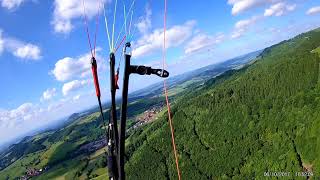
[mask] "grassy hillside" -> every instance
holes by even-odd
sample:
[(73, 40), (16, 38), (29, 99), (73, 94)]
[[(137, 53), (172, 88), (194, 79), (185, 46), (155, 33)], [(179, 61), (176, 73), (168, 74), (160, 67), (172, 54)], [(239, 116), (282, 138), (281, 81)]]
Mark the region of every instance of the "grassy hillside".
[[(230, 71), (219, 77), (207, 82), (204, 88), (195, 92), (187, 94), (176, 103), (172, 112), (181, 171), (183, 179), (227, 179), (231, 178), (240, 179), (260, 178), (264, 177), (264, 172), (291, 172), (292, 178), (297, 179), (307, 179), (303, 177), (295, 177), (295, 172), (312, 171), (314, 177), (320, 177), (320, 86), (319, 81), (320, 73), (319, 69), (320, 65), (319, 49), (320, 43), (320, 29), (300, 35), (293, 39), (266, 49), (253, 65), (237, 71)], [(150, 125), (143, 130), (138, 130), (128, 139), (126, 171), (129, 179), (177, 179), (171, 146), (168, 124), (165, 115), (162, 119)]]

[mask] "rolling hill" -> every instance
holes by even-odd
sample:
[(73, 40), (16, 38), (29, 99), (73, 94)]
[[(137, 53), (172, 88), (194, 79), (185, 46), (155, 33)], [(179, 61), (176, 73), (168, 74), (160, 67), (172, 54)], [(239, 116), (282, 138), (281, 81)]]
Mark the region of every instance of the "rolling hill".
[[(201, 89), (187, 94), (177, 100), (172, 111), (182, 179), (244, 179), (260, 178), (280, 172), (289, 172), (289, 179), (305, 179), (308, 173), (316, 179), (320, 177), (320, 130), (320, 69), (320, 56), (319, 52), (320, 40), (320, 28), (310, 32), (302, 34), (292, 39), (273, 46), (264, 50), (253, 64), (238, 70), (230, 70), (217, 78), (207, 81)], [(165, 117), (143, 129), (138, 130), (128, 138), (126, 171), (129, 179), (169, 179), (177, 179), (173, 155), (171, 148), (170, 134), (166, 117)]]

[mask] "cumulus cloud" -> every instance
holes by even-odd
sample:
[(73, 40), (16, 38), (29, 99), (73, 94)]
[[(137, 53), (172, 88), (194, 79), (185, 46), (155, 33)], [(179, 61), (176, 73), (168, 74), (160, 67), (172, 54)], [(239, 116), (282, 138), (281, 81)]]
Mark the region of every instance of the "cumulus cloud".
[(283, 2), (278, 2), (280, 3), (277, 3), (273, 5), (269, 8), (265, 10), (264, 15), (265, 16), (267, 17), (272, 16), (282, 16), (288, 12), (293, 11), (296, 9), (296, 4), (287, 4)]
[(241, 37), (245, 34), (245, 30), (243, 29), (239, 29), (234, 31), (233, 31), (231, 35), (231, 39), (236, 39)]
[(43, 93), (42, 97), (39, 99), (42, 101), (44, 101), (52, 99), (56, 94), (56, 88), (51, 88), (53, 89), (48, 89), (44, 92)]
[(253, 17), (249, 19), (241, 20), (236, 23), (235, 26), (236, 29), (245, 29), (252, 25), (256, 23), (259, 18), (256, 16)]
[[(162, 47), (163, 43), (163, 29), (157, 29), (152, 32), (153, 33), (146, 34), (136, 42), (135, 47), (138, 47), (133, 50), (133, 55), (136, 57), (140, 57), (142, 56), (151, 54), (156, 51), (160, 51)], [(191, 20), (193, 21), (189, 21), (182, 25), (177, 25), (170, 28), (166, 31), (167, 48), (174, 47), (176, 47), (180, 45), (192, 36), (194, 28), (196, 24), (196, 21)]]
[(39, 46), (30, 43), (24, 42), (15, 38), (7, 37), (2, 37), (2, 32), (0, 29), (0, 52), (2, 51), (6, 51), (11, 53), (13, 55), (21, 59), (28, 60), (38, 60), (42, 58), (41, 54), (41, 50)]
[(147, 4), (145, 8), (145, 16), (141, 17), (140, 16), (140, 21), (136, 25), (140, 33), (144, 34), (148, 32), (152, 26), (151, 18), (152, 14), (152, 11), (150, 7), (150, 4)]
[(1, 110), (0, 113), (0, 117), (1, 127), (12, 127), (16, 126), (25, 121), (32, 120), (33, 118), (39, 114), (39, 109), (31, 103), (24, 103), (17, 108), (12, 110)]
[[(7, 110), (5, 109), (0, 109), (0, 144), (6, 139), (10, 139), (14, 138), (18, 135), (23, 135), (50, 122), (51, 121), (64, 117), (74, 111), (69, 110), (70, 104), (68, 100), (64, 99), (60, 99), (59, 101), (51, 103), (46, 107), (41, 107), (37, 104), (29, 103), (30, 102), (25, 103), (14, 109)], [(15, 137), (9, 134), (13, 132), (16, 132)]]
[(234, 39), (238, 38), (242, 36), (248, 31), (250, 26), (254, 25), (260, 18), (261, 20), (261, 17), (255, 16), (252, 17), (248, 19), (238, 21), (235, 25), (234, 30), (232, 33), (231, 38)]
[(4, 49), (4, 41), (2, 37), (2, 31), (0, 28), (0, 55), (1, 55)]
[(78, 81), (80, 80), (75, 80), (64, 84), (62, 90), (63, 95), (65, 96), (67, 95), (71, 92), (76, 91), (84, 87), (89, 84), (89, 82), (91, 81), (87, 80)]
[(282, 2), (285, 0), (228, 0), (228, 4), (231, 5), (232, 5), (232, 15), (237, 15), (246, 11), (256, 8), (264, 6), (270, 4), (279, 3), (277, 2)]
[(206, 34), (201, 33), (199, 34), (198, 34), (191, 39), (191, 41), (189, 41), (185, 47), (185, 53), (188, 54), (196, 52), (201, 50), (205, 48), (209, 48), (209, 47), (220, 43), (224, 40), (225, 36), (224, 34), (219, 34), (215, 36), (211, 36)]
[[(55, 67), (51, 72), (58, 81), (66, 81), (76, 77), (79, 78), (79, 76), (81, 77), (85, 77), (90, 74), (91, 70), (91, 66), (90, 62), (91, 58), (91, 53), (88, 53), (75, 58), (70, 57), (66, 57), (57, 61), (55, 65)], [(100, 71), (106, 68), (106, 65), (102, 57), (97, 54), (96, 58), (98, 66), (98, 71)], [(101, 48), (97, 48), (97, 52), (98, 52), (102, 49)]]
[[(0, 145), (6, 141), (12, 140), (18, 136), (23, 136), (27, 135), (31, 132), (38, 128), (43, 128), (41, 127), (47, 126), (62, 118), (65, 118), (73, 113), (89, 108), (96, 104), (96, 100), (95, 96), (87, 95), (89, 94), (79, 94), (80, 96), (69, 97), (65, 97), (57, 100), (56, 101), (52, 101), (48, 104), (42, 104), (24, 103), (16, 108), (12, 109), (0, 109)], [(12, 136), (12, 132), (15, 132), (15, 136)]]
[(26, 1), (27, 0), (0, 0), (1, 1), (1, 5), (2, 7), (7, 9), (10, 10), (18, 8), (22, 3)]
[(29, 43), (27, 44), (20, 46), (22, 47), (17, 47), (13, 54), (17, 57), (24, 59), (39, 60), (41, 57), (41, 51), (39, 47), (35, 45)]
[(232, 9), (232, 15), (237, 15), (245, 11), (258, 6), (263, 5), (269, 1), (267, 0), (228, 0), (228, 4), (233, 6)]
[(55, 68), (51, 71), (54, 76), (55, 76), (56, 80), (60, 81), (64, 81), (69, 80), (74, 77), (78, 75), (80, 75), (87, 71), (89, 71), (91, 66), (90, 64), (90, 60), (91, 56), (90, 55), (86, 55), (86, 56), (79, 58), (78, 60), (70, 57), (66, 57), (62, 59), (57, 61), (56, 65), (55, 63)]
[(313, 7), (309, 9), (306, 13), (308, 15), (312, 15), (319, 14), (320, 12), (320, 6), (315, 6), (317, 7)]
[[(73, 27), (72, 22), (73, 20), (78, 18), (82, 18), (84, 10), (83, 5), (83, 1), (81, 0), (55, 0), (54, 3), (54, 7), (53, 18), (51, 22), (54, 28), (54, 31), (58, 33), (69, 33), (72, 29)], [(95, 0), (86, 0), (85, 3), (85, 10), (86, 14), (89, 19), (93, 17), (98, 14), (98, 10), (101, 5), (103, 5), (99, 3), (106, 3), (107, 1), (110, 2), (110, 0), (103, 0), (99, 1)]]

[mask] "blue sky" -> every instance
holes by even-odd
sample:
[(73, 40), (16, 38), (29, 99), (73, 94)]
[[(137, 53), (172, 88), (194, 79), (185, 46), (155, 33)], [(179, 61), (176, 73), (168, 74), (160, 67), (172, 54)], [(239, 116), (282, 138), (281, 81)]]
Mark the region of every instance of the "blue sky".
[[(83, 22), (83, 2), (78, 0), (57, 0), (51, 1), (29, 0), (0, 0), (0, 81), (1, 85), (0, 94), (0, 143), (10, 140), (16, 136), (97, 104), (91, 77), (89, 48)], [(313, 0), (204, 0), (200, 2), (192, 0), (168, 1), (167, 34), (167, 65), (172, 75), (176, 75), (193, 69), (220, 62), (239, 55), (263, 48), (292, 37), (300, 33), (320, 26), (320, 2)], [(156, 0), (139, 0), (134, 4), (133, 19), (131, 28), (133, 33), (133, 64), (143, 64), (161, 68), (162, 51), (164, 2)], [(105, 26), (104, 18), (101, 4), (105, 5), (110, 32), (112, 27), (115, 0), (84, 0), (85, 7), (89, 22), (89, 28), (92, 38), (95, 30), (95, 19), (98, 15), (99, 23), (97, 37), (97, 56), (103, 101), (107, 101), (109, 97), (108, 66), (107, 58), (110, 51)], [(118, 0), (115, 28), (115, 40), (124, 21), (123, 6), (125, 2), (127, 11), (133, 0)], [(134, 91), (160, 80), (155, 77), (151, 78), (132, 76), (129, 90)], [(120, 49), (117, 53), (117, 61), (121, 59)], [(123, 37), (123, 32), (119, 37)]]

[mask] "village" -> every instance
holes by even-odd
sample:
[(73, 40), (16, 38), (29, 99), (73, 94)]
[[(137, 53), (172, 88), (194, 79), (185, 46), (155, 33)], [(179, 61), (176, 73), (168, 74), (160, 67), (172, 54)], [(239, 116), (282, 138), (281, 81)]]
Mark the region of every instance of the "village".
[(127, 133), (142, 126), (143, 125), (151, 122), (157, 119), (157, 114), (162, 111), (163, 107), (163, 105), (157, 105), (159, 106), (155, 106), (150, 109), (145, 111), (142, 115), (137, 116), (135, 119), (135, 124), (127, 130)]
[[(163, 110), (163, 105), (159, 105), (157, 106), (153, 106), (151, 109), (147, 110), (140, 115), (135, 118), (135, 124), (129, 128), (128, 127), (127, 133), (144, 125), (153, 121), (157, 119), (157, 114)], [(74, 153), (92, 153), (105, 147), (107, 144), (105, 137), (101, 137), (100, 139), (83, 145), (79, 147), (79, 149)], [(25, 175), (20, 177), (20, 180), (27, 180), (40, 175), (45, 172), (48, 168), (49, 167), (46, 167), (42, 169), (30, 168), (27, 169)]]
[(43, 168), (42, 170), (42, 168), (38, 169), (34, 168), (28, 168), (25, 175), (21, 177), (20, 176), (20, 180), (27, 180), (32, 178), (33, 177), (39, 176), (40, 175), (45, 171), (47, 170), (47, 167)]

